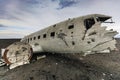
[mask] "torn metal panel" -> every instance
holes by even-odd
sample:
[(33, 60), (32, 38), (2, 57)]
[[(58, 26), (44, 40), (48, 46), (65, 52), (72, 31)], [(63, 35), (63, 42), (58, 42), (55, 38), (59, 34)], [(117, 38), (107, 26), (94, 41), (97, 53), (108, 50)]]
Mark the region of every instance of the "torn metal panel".
[(21, 42), (16, 42), (6, 48), (5, 52), (4, 53), (3, 58), (6, 64), (9, 65), (10, 65), (10, 69), (11, 69), (18, 66), (25, 64), (28, 64), (32, 55), (31, 46), (29, 44)]

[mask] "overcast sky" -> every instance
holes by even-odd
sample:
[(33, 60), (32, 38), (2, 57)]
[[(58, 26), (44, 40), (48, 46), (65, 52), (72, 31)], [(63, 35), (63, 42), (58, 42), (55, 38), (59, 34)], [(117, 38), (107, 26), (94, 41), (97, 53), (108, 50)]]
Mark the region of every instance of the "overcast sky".
[(113, 17), (114, 24), (110, 24), (109, 28), (112, 28), (117, 31), (120, 32), (120, 6), (120, 0), (0, 0), (0, 38), (20, 38), (24, 36), (39, 30), (47, 27), (51, 25), (67, 19), (70, 18), (77, 17), (89, 14), (93, 14), (97, 13), (98, 14), (102, 14), (109, 15)]

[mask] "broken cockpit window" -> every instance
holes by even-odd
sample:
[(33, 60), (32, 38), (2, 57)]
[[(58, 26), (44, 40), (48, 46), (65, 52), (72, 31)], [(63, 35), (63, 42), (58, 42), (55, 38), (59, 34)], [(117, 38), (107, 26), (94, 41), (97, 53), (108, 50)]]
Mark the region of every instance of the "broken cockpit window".
[(92, 27), (95, 23), (95, 22), (94, 18), (88, 18), (90, 19), (85, 19), (84, 22), (84, 24), (87, 30)]
[[(111, 23), (114, 23), (111, 17), (96, 17), (96, 21), (101, 23), (101, 26), (107, 26), (111, 26)], [(110, 23), (108, 24), (106, 25), (106, 23)]]
[(108, 23), (115, 23), (111, 20), (113, 19), (109, 19), (112, 17), (96, 17), (97, 22)]

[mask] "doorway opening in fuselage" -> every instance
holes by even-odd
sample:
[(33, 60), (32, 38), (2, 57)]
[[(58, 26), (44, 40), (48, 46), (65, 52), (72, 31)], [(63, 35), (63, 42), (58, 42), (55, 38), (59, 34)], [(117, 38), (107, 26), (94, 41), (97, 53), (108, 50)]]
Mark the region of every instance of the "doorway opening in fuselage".
[(84, 23), (86, 30), (90, 29), (95, 23), (95, 22), (94, 18), (87, 18), (89, 19), (85, 19), (84, 22)]
[(87, 30), (91, 28), (95, 23), (95, 22), (94, 18), (89, 18), (84, 20), (84, 25), (86, 29), (84, 35), (82, 39), (83, 41), (85, 38), (85, 36), (87, 32)]

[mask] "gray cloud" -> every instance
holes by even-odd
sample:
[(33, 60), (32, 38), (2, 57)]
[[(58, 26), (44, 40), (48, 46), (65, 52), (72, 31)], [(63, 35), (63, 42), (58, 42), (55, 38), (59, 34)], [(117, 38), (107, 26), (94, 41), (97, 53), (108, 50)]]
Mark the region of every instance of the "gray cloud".
[[(57, 9), (62, 9), (67, 7), (76, 6), (78, 4), (80, 5), (78, 6), (85, 7), (92, 5), (92, 2), (93, 4), (94, 0), (58, 0), (59, 2), (59, 8)], [(52, 0), (54, 1), (56, 0)]]
[(7, 26), (0, 24), (0, 27), (7, 27)]
[(71, 0), (59, 0), (60, 2), (59, 1), (60, 9), (71, 6), (77, 3), (75, 2), (77, 1)]

